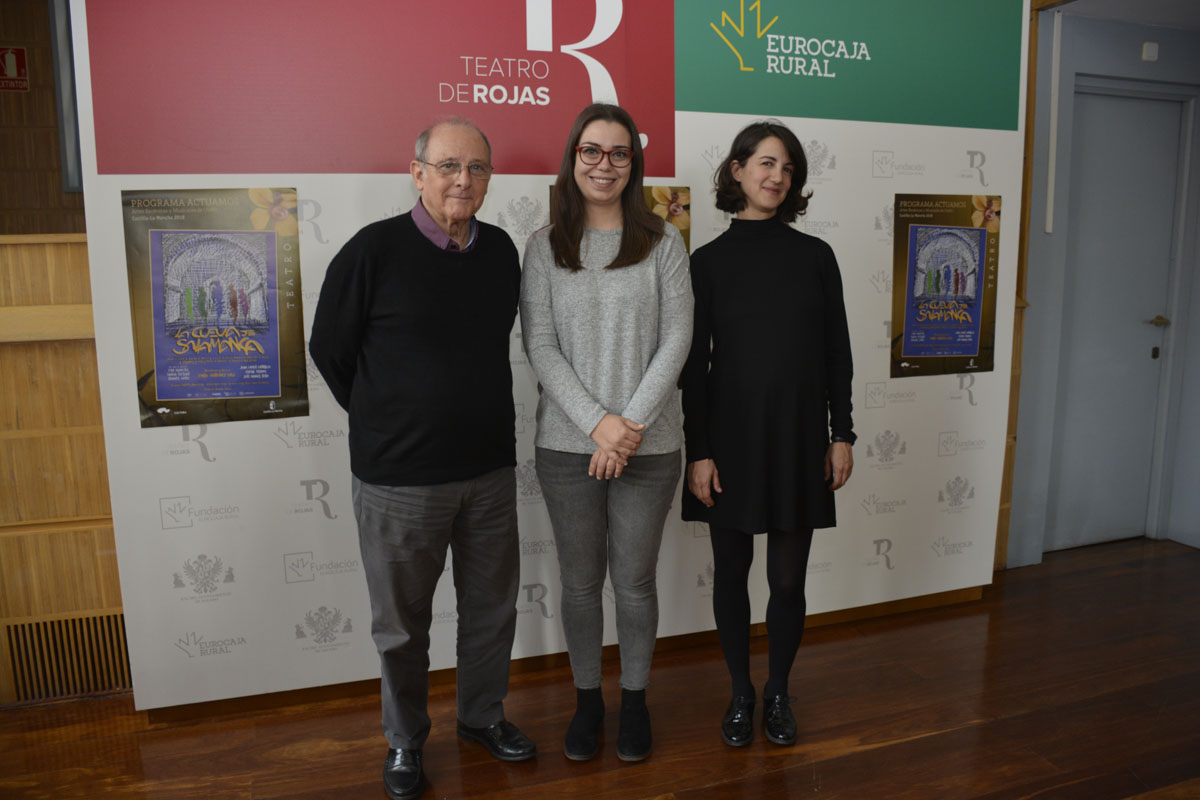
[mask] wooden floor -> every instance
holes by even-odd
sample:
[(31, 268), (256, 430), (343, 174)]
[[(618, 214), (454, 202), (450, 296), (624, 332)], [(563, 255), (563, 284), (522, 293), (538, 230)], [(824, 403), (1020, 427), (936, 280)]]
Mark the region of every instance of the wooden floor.
[[(648, 762), (626, 765), (615, 756), (618, 690), (611, 674), (604, 687), (609, 704), (605, 743), (595, 761), (579, 765), (561, 756), (561, 737), (572, 710), (573, 692), (566, 669), (516, 676), (505, 710), (540, 745), (540, 756), (530, 763), (504, 764), (491, 759), (481, 747), (456, 740), (452, 687), (437, 688), (430, 704), (435, 726), (425, 752), (431, 786), (425, 797), (750, 798), (1200, 798), (1200, 552), (1175, 543), (1134, 540), (1048, 555), (1044, 564), (1001, 573), (980, 602), (810, 630), (791, 678), (801, 733), (797, 746), (774, 746), (759, 734), (751, 746), (737, 751), (721, 743), (718, 726), (728, 695), (728, 678), (716, 646), (668, 652), (656, 658), (649, 693), (656, 747)], [(381, 798), (382, 741), (376, 695), (180, 722), (153, 723), (125, 695), (0, 711), (0, 798), (339, 798)], [(765, 680), (765, 641), (755, 640), (755, 681)]]

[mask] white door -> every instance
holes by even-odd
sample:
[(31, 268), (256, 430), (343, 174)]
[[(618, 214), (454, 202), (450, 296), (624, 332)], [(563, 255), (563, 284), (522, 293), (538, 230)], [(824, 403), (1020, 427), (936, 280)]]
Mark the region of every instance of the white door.
[(1049, 493), (1046, 551), (1138, 536), (1146, 533), (1158, 403), (1163, 363), (1161, 356), (1169, 287), (1185, 108), (1183, 102), (1077, 89), (1074, 104), (1070, 190), (1069, 235), (1058, 393)]

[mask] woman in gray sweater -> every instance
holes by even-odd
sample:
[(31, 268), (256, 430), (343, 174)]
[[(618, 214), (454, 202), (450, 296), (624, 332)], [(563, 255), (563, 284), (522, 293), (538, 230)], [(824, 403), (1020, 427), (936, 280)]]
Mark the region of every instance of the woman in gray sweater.
[(638, 132), (630, 114), (615, 105), (594, 104), (581, 111), (570, 132), (551, 204), (551, 225), (530, 237), (525, 253), (520, 307), (524, 345), (542, 390), (537, 411), (536, 468), (555, 536), (563, 590), (561, 612), (577, 694), (577, 710), (565, 734), (564, 753), (575, 761), (595, 756), (605, 711), (601, 694), (602, 592), (607, 567), (615, 594), (622, 694), (617, 753), (622, 760), (639, 761), (650, 755), (651, 733), (645, 695), (658, 621), (656, 565), (664, 525), (680, 475), (682, 438), (677, 382), (690, 345), (693, 304), (686, 249), (678, 231), (647, 210), (643, 197), (643, 154)]

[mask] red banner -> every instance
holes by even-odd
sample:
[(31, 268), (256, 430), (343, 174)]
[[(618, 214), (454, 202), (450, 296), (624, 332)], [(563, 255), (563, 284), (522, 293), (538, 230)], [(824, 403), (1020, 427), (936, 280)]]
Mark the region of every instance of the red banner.
[(674, 176), (674, 55), (673, 0), (463, 0), (439, 4), (389, 0), (357, 0), (336, 6), (317, 0), (214, 0), (189, 4), (144, 0), (110, 0), (88, 4), (87, 15), (98, 169), (101, 174), (406, 173), (418, 131), (441, 116), (458, 115), (473, 119), (491, 139), (497, 171), (513, 174), (556, 174), (570, 125), (579, 110), (595, 99), (619, 103), (631, 112), (645, 138), (648, 176)]

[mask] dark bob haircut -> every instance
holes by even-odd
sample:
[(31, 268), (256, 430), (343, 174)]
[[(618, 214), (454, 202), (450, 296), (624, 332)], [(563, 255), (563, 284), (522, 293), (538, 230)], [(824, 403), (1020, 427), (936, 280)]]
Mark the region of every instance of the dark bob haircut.
[(805, 214), (812, 192), (804, 193), (808, 174), (807, 160), (800, 142), (792, 131), (775, 118), (751, 123), (736, 135), (728, 155), (715, 172), (714, 179), (717, 209), (731, 213), (741, 212), (746, 206), (746, 197), (740, 185), (733, 177), (732, 166), (735, 162), (741, 166), (746, 165), (764, 139), (777, 137), (783, 144), (793, 165), (793, 174), (788, 192), (776, 211), (776, 216), (783, 222), (788, 223)]
[(575, 271), (581, 269), (580, 250), (586, 215), (585, 201), (573, 174), (577, 155), (575, 150), (586, 127), (596, 120), (618, 123), (628, 131), (633, 153), (629, 178), (621, 196), (623, 224), (620, 247), (615, 260), (605, 268), (613, 269), (636, 264), (644, 260), (663, 233), (663, 221), (647, 208), (643, 194), (644, 156), (639, 134), (631, 115), (621, 107), (611, 104), (595, 103), (584, 108), (577, 117), (569, 133), (551, 201), (550, 220), (552, 227), (549, 238), (556, 265)]

